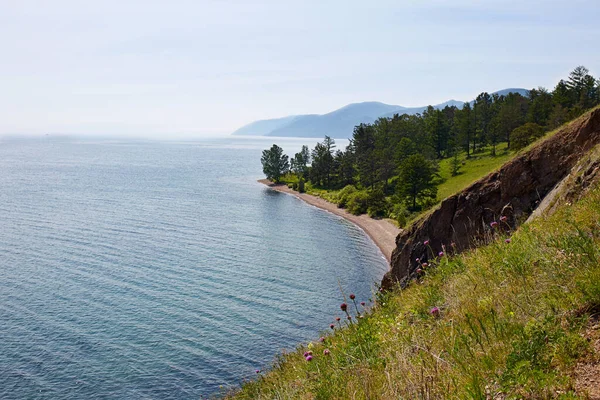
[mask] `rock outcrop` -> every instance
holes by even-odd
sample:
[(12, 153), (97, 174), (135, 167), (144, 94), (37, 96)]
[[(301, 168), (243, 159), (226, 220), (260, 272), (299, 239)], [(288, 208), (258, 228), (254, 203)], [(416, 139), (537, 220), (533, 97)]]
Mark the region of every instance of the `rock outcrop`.
[[(466, 189), (444, 200), (439, 207), (399, 235), (396, 240), (397, 248), (392, 252), (391, 269), (384, 277), (381, 287), (388, 289), (398, 283), (403, 285), (414, 276), (418, 265), (440, 251), (451, 253), (463, 251), (485, 241), (489, 236), (491, 222), (500, 220), (502, 216), (507, 218), (500, 226), (515, 228), (529, 217), (543, 200), (571, 171), (581, 158), (600, 142), (600, 109), (596, 109), (563, 127), (555, 134), (509, 162), (496, 171), (476, 182)], [(429, 241), (427, 247), (424, 241)]]

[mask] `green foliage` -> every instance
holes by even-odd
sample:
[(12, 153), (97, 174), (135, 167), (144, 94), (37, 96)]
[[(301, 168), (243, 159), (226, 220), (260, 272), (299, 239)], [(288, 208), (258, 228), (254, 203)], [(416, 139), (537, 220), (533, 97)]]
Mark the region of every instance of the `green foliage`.
[(376, 188), (368, 191), (368, 204), (367, 213), (371, 218), (378, 217), (382, 217), (387, 216), (388, 212), (388, 203), (385, 196), (384, 191), (380, 188)]
[[(377, 294), (377, 304), (369, 310), (349, 304), (350, 321), (338, 311), (343, 320), (322, 335), (325, 341), (311, 343), (280, 357), (271, 371), (244, 385), (233, 397), (259, 399), (315, 398), (464, 399), (470, 398), (535, 399), (568, 399), (585, 398), (584, 393), (575, 392), (575, 370), (578, 360), (591, 354), (592, 349), (583, 335), (600, 303), (600, 187), (595, 187), (578, 203), (560, 208), (553, 216), (539, 219), (511, 233), (510, 244), (501, 233), (493, 233), (489, 245), (452, 257), (432, 258), (419, 279), (405, 289)], [(303, 351), (313, 351), (312, 361), (303, 358)]]
[(349, 199), (353, 194), (357, 192), (357, 190), (355, 186), (351, 185), (346, 185), (343, 189), (339, 191), (337, 195), (336, 204), (341, 208), (345, 208), (347, 205)]
[(346, 208), (351, 214), (358, 215), (366, 213), (368, 211), (369, 203), (369, 194), (365, 191), (357, 191), (347, 196), (348, 197), (346, 205)]
[(510, 135), (511, 141), (511, 149), (517, 150), (527, 146), (544, 135), (544, 129), (540, 126), (534, 123), (529, 122), (513, 130)]
[(413, 211), (417, 209), (417, 202), (425, 201), (428, 199), (436, 200), (437, 188), (433, 179), (436, 177), (436, 171), (433, 163), (420, 154), (414, 154), (406, 159), (400, 168), (399, 183), (397, 187), (398, 194), (410, 207)]
[(287, 155), (283, 154), (283, 149), (275, 144), (271, 148), (262, 152), (261, 162), (263, 167), (263, 172), (269, 180), (279, 183), (281, 176), (285, 174), (289, 169), (289, 159)]

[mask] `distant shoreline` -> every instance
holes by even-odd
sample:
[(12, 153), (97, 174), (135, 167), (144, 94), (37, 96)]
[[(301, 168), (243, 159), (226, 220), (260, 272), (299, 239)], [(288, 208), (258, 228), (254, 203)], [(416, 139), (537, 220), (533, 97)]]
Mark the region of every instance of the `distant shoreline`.
[(289, 188), (284, 184), (276, 184), (266, 179), (262, 179), (257, 181), (265, 185), (271, 189), (280, 192), (292, 195), (309, 204), (330, 212), (343, 218), (353, 223), (363, 230), (373, 241), (384, 255), (389, 265), (391, 259), (391, 255), (396, 246), (395, 240), (401, 230), (390, 222), (384, 219), (378, 220), (371, 218), (367, 215), (354, 215), (332, 203), (329, 202), (319, 197), (304, 193), (300, 193)]

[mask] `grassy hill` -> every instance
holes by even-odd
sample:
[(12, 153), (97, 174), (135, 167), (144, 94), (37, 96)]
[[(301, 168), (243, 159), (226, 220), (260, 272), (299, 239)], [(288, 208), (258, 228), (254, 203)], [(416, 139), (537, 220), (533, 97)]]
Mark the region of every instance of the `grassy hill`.
[[(337, 310), (342, 322), (333, 321), (335, 330), (326, 329), (323, 341), (308, 344), (278, 358), (271, 371), (244, 385), (234, 398), (277, 399), (460, 398), (582, 398), (585, 389), (578, 380), (578, 360), (597, 360), (587, 336), (600, 311), (600, 187), (594, 187), (584, 199), (573, 205), (566, 204), (550, 218), (539, 219), (512, 232), (497, 228), (489, 245), (454, 257), (442, 256), (424, 268), (421, 278), (404, 289), (378, 295), (377, 307), (368, 311), (348, 300), (349, 321), (345, 312)], [(308, 362), (303, 354), (312, 351), (312, 359)]]

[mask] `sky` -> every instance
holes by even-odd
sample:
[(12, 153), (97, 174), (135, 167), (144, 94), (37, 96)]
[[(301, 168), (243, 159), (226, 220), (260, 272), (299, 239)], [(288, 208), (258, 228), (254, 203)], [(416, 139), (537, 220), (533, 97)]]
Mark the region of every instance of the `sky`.
[(595, 77), (600, 76), (600, 23), (600, 2), (596, 0), (481, 0), (345, 1), (330, 0), (218, 0), (110, 0), (94, 1), (68, 0), (0, 0), (0, 134), (42, 134), (46, 133), (170, 137), (228, 134), (241, 126), (255, 120), (307, 113), (326, 113), (353, 102), (376, 101), (405, 106), (436, 104), (450, 99), (469, 100), (484, 90), (490, 92), (510, 87), (552, 87), (578, 65), (585, 65)]

